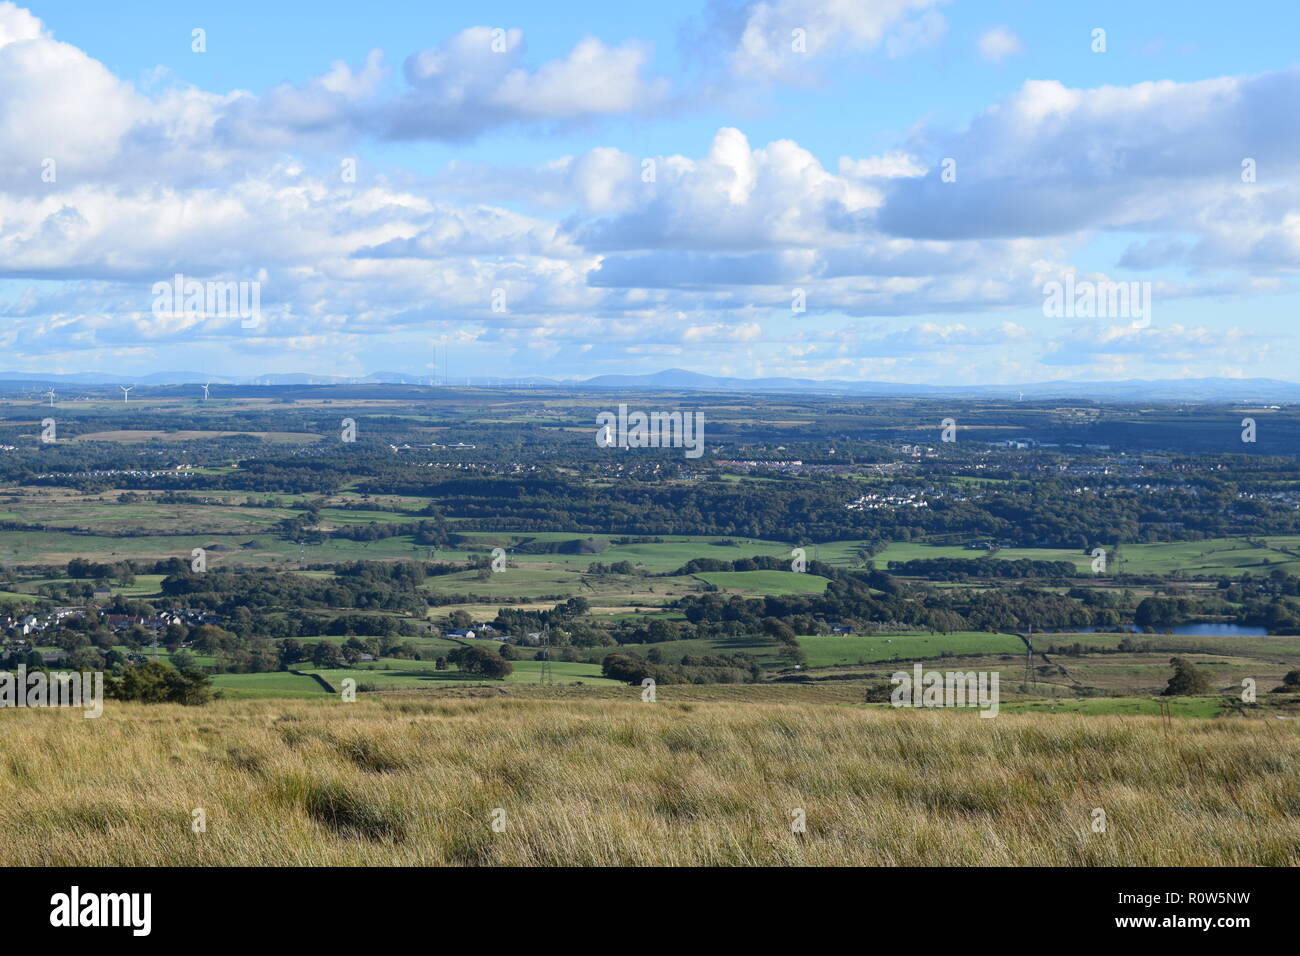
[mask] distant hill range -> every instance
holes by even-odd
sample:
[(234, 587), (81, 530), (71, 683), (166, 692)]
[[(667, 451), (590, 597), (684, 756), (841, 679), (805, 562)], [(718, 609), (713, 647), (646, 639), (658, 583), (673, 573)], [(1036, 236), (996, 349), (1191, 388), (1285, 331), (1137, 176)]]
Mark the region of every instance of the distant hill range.
[(581, 382), (584, 387), (638, 389), (656, 388), (697, 389), (750, 392), (837, 393), (884, 397), (971, 397), (1020, 399), (1079, 398), (1106, 401), (1235, 401), (1281, 403), (1300, 402), (1300, 384), (1271, 379), (1194, 378), (1159, 380), (1129, 380), (1102, 382), (1056, 381), (1010, 385), (958, 385), (946, 386), (869, 381), (821, 380), (780, 377), (752, 379), (720, 377), (676, 369), (643, 375), (602, 375)]
[(148, 387), (204, 384), (251, 386), (332, 386), (385, 384), (414, 386), (570, 388), (612, 390), (692, 390), (745, 393), (841, 394), (866, 397), (925, 398), (1080, 399), (1098, 401), (1175, 401), (1279, 404), (1300, 402), (1300, 384), (1272, 379), (1201, 378), (1096, 382), (1056, 381), (1010, 385), (936, 385), (867, 381), (823, 380), (781, 377), (751, 379), (715, 376), (679, 369), (671, 369), (649, 374), (601, 375), (590, 378), (565, 380), (543, 377), (453, 377), (448, 382), (417, 374), (385, 371), (355, 377), (290, 373), (248, 377), (210, 376), (196, 372), (174, 371), (128, 376), (92, 372), (67, 374), (0, 372), (0, 389), (9, 393), (53, 387), (134, 385)]

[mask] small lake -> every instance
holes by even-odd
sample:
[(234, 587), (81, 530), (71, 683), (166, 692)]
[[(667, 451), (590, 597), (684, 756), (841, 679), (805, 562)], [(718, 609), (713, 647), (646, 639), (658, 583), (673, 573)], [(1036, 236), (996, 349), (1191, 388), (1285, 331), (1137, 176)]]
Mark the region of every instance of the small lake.
[(1235, 636), (1244, 637), (1267, 636), (1267, 629), (1263, 627), (1248, 626), (1220, 623), (1200, 623), (1175, 626), (1172, 631), (1177, 635), (1200, 636)]
[[(1227, 623), (1195, 623), (1178, 625), (1172, 627), (1172, 634), (1182, 636), (1217, 636), (1248, 637), (1267, 636), (1267, 629), (1263, 627), (1238, 625)], [(1126, 632), (1138, 634), (1144, 633), (1137, 627), (1125, 626), (1127, 627), (1100, 629), (1094, 627), (1076, 628), (1065, 631), (1053, 631), (1049, 633), (1107, 633)], [(1152, 636), (1158, 636), (1164, 631), (1159, 627)]]

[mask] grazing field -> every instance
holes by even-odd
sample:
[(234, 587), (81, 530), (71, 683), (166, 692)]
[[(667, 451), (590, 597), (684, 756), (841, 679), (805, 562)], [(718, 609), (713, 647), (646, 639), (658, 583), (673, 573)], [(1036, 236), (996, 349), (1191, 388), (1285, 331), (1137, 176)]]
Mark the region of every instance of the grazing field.
[(939, 658), (945, 655), (960, 656), (995, 654), (1024, 654), (1025, 644), (1013, 635), (982, 632), (955, 632), (948, 634), (901, 634), (858, 636), (805, 636), (799, 638), (799, 643), (807, 655), (809, 667), (830, 667), (866, 663)]
[[(18, 563), (64, 563), (77, 557), (96, 561), (162, 559), (187, 554), (194, 547), (224, 546), (227, 550), (212, 559), (233, 564), (271, 566), (297, 563), (301, 545), (276, 533), (276, 524), (293, 515), (294, 496), (215, 493), (208, 504), (173, 504), (146, 500), (126, 505), (104, 495), (93, 499), (49, 489), (16, 489), (14, 497), (0, 505), (0, 519), (41, 525), (42, 531), (0, 530), (0, 555)], [(488, 558), (495, 547), (508, 549), (511, 572), (481, 583), (471, 571), (447, 580), (474, 582), (479, 593), (492, 593), (492, 589), (527, 595), (529, 587), (555, 592), (557, 584), (573, 594), (595, 584), (582, 576), (592, 562), (630, 562), (641, 574), (660, 575), (674, 571), (693, 559), (703, 557), (731, 561), (758, 555), (789, 558), (790, 545), (756, 539), (709, 536), (667, 536), (651, 542), (615, 543), (619, 536), (558, 532), (529, 533), (459, 532), (455, 547), (436, 549), (416, 544), (410, 535), (396, 535), (366, 542), (334, 537), (306, 545), (301, 554), (308, 565), (360, 560), (435, 560), (463, 562), (473, 557)], [(320, 509), (321, 530), (345, 529), (370, 523), (379, 525), (416, 520), (415, 512), (393, 512), (327, 507)], [(846, 567), (860, 563), (853, 553), (861, 542), (843, 541), (808, 548), (808, 558)], [(518, 550), (519, 543), (579, 542), (594, 542), (596, 550), (589, 553), (529, 553)], [(646, 590), (675, 579), (654, 578), (641, 582), (624, 581), (624, 590)], [(285, 507), (247, 507), (240, 504), (249, 497), (272, 499)], [(393, 504), (413, 504), (407, 499), (391, 498)], [(525, 590), (511, 591), (512, 580)], [(252, 539), (256, 548), (242, 547)]]
[(982, 550), (973, 550), (960, 545), (935, 545), (916, 542), (893, 542), (872, 559), (878, 567), (888, 570), (891, 563), (925, 559), (952, 558), (967, 560), (987, 559), (994, 560), (1028, 559), (1073, 562), (1080, 573), (1089, 573), (1092, 559), (1084, 553), (1063, 549), (1027, 548), (1004, 548), (992, 553)]
[[(503, 684), (541, 683), (541, 662), (527, 660), (513, 662), (513, 672), (502, 680), (486, 680), (454, 670), (436, 670), (433, 665), (393, 659), (349, 668), (321, 669), (304, 667), (304, 673), (317, 674), (333, 687), (340, 690), (344, 679), (351, 678), (357, 681), (359, 687), (368, 685), (377, 690), (414, 689), (447, 684), (478, 684), (496, 686)], [(578, 662), (556, 662), (551, 663), (551, 680), (556, 683), (588, 683), (596, 685), (618, 685), (619, 682), (602, 677), (599, 666)]]
[(213, 677), (213, 684), (224, 696), (232, 699), (251, 698), (277, 698), (322, 697), (329, 696), (329, 692), (317, 681), (311, 677), (285, 672), (266, 672), (243, 674), (218, 674)]
[[(1236, 577), (1244, 573), (1265, 574), (1281, 568), (1292, 574), (1300, 573), (1300, 536), (1270, 536), (1264, 541), (1269, 547), (1257, 547), (1242, 539), (1220, 538), (1197, 541), (1121, 545), (1119, 562), (1112, 562), (1110, 571), (1128, 574), (1171, 574), (1177, 572), (1192, 575)], [(1038, 548), (1003, 548), (991, 553), (955, 545), (938, 545), (913, 542), (894, 542), (873, 558), (879, 567), (888, 569), (890, 562), (942, 558), (1005, 560), (1023, 559), (1071, 561), (1081, 574), (1091, 574), (1091, 558), (1080, 551)]]
[(814, 575), (784, 571), (757, 571), (715, 572), (700, 573), (695, 576), (724, 591), (750, 596), (801, 594), (821, 593), (829, 583), (828, 579)]
[[(529, 555), (512, 553), (511, 559), (523, 562), (533, 559), (564, 563), (576, 569), (584, 569), (593, 561), (608, 563), (627, 561), (650, 573), (662, 573), (675, 570), (694, 558), (705, 557), (729, 561), (756, 556), (788, 557), (792, 548), (787, 544), (748, 538), (726, 538), (715, 536), (656, 536), (656, 540), (619, 542), (621, 536), (603, 535), (587, 535), (574, 532), (541, 532), (518, 535), (484, 532), (462, 532), (459, 536), (464, 539), (464, 545), (468, 550), (477, 544), (485, 554), (495, 547), (511, 548), (516, 541), (562, 542), (580, 539), (593, 542), (601, 549), (597, 553)], [(833, 545), (822, 545), (823, 550), (833, 549)]]
[(1300, 539), (1295, 536), (1270, 536), (1265, 541), (1267, 548), (1256, 547), (1241, 539), (1213, 539), (1203, 541), (1123, 545), (1122, 569), (1128, 573), (1165, 574), (1180, 572), (1193, 575), (1210, 575), (1234, 577), (1249, 571), (1254, 574), (1267, 574), (1280, 567), (1292, 574), (1300, 573), (1300, 551), (1293, 552), (1300, 544)]
[(1072, 645), (1077, 643), (1089, 650), (1114, 650), (1123, 642), (1145, 649), (1162, 652), (1245, 654), (1270, 659), (1286, 660), (1300, 657), (1300, 635), (1260, 635), (1256, 636), (1226, 635), (1203, 635), (1083, 633), (1053, 633), (1049, 634), (1035, 634), (1032, 639), (1036, 649)]
[[(1168, 728), (1156, 717), (1009, 713), (988, 721), (972, 714), (838, 706), (588, 700), (442, 699), (397, 695), (374, 700), (218, 701), (204, 709), (111, 703), (102, 718), (85, 721), (78, 712), (6, 711), (0, 749), (0, 861), (7, 865), (723, 865), (822, 864), (911, 865), (1300, 865), (1300, 733), (1296, 724), (1247, 719), (1181, 719)], [(206, 833), (190, 829), (195, 808), (206, 814)], [(1096, 809), (1105, 811), (1105, 832), (1091, 829)], [(807, 832), (791, 832), (800, 810)]]
[[(239, 531), (186, 531), (173, 534), (150, 534), (123, 536), (108, 534), (77, 534), (52, 530), (38, 534), (24, 531), (0, 531), (0, 555), (19, 563), (45, 563), (64, 564), (76, 558), (105, 562), (125, 560), (162, 560), (189, 555), (192, 548), (201, 547), (209, 549), (209, 564), (229, 563), (254, 566), (297, 565), (301, 546), (265, 533), (275, 515), (255, 515)], [(410, 560), (424, 557), (425, 549), (416, 547), (408, 536), (396, 536), (377, 541), (365, 542), (331, 538), (324, 543), (306, 546), (303, 560), (309, 564), (361, 560)], [(246, 550), (241, 546), (255, 535), (262, 546)], [(174, 514), (171, 527), (179, 527)]]

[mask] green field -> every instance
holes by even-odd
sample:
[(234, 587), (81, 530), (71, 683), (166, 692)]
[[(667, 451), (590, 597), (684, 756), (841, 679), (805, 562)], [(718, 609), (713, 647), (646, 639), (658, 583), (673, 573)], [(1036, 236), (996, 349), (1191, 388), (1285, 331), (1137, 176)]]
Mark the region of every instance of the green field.
[[(540, 683), (541, 663), (534, 661), (513, 661), (514, 671), (504, 681), (486, 680), (461, 673), (454, 669), (439, 671), (430, 663), (385, 659), (370, 667), (319, 669), (308, 667), (297, 668), (303, 673), (273, 672), (246, 674), (222, 674), (214, 676), (212, 684), (230, 698), (291, 698), (330, 696), (320, 683), (306, 674), (317, 674), (340, 693), (344, 678), (355, 679), (359, 687), (372, 686), (377, 690), (410, 690), (430, 687), (468, 684), (494, 686)], [(618, 682), (601, 677), (599, 666), (586, 663), (556, 661), (551, 664), (552, 683), (558, 684), (579, 683), (596, 686), (620, 686)]]
[[(350, 668), (321, 669), (306, 667), (300, 669), (305, 673), (317, 674), (339, 691), (344, 678), (352, 678), (360, 685), (373, 685), (377, 690), (415, 689), (451, 684), (483, 684), (494, 686), (505, 684), (535, 684), (540, 682), (542, 663), (530, 660), (512, 661), (514, 671), (502, 681), (490, 680), (462, 673), (455, 669), (437, 670), (431, 662), (417, 662), (393, 659), (382, 659), (377, 662)], [(552, 682), (565, 684), (576, 682), (595, 685), (618, 685), (619, 682), (602, 677), (599, 666), (590, 662), (551, 662)], [(251, 677), (263, 675), (244, 675)]]
[[(1091, 558), (1080, 551), (1061, 549), (1023, 548), (1005, 548), (991, 554), (985, 551), (969, 549), (960, 545), (934, 545), (915, 542), (896, 542), (889, 545), (872, 559), (878, 568), (888, 570), (891, 563), (925, 559), (952, 558), (967, 560), (989, 559), (1000, 560), (1030, 559), (1072, 562), (1080, 573), (1090, 573)], [(1126, 553), (1129, 546), (1125, 546)]]
[(1282, 662), (1300, 660), (1300, 636), (1271, 635), (1263, 636), (1211, 636), (1144, 634), (1037, 634), (1032, 637), (1035, 649), (1043, 649), (1052, 646), (1063, 647), (1078, 643), (1089, 649), (1115, 649), (1126, 639), (1136, 646), (1164, 653), (1193, 653), (1247, 656)]
[[(0, 556), (16, 563), (65, 563), (75, 557), (98, 561), (188, 558), (191, 548), (221, 546), (228, 550), (209, 551), (208, 564), (297, 565), (299, 544), (281, 539), (273, 528), (280, 520), (298, 513), (284, 508), (250, 508), (227, 504), (197, 505), (121, 505), (108, 501), (92, 504), (57, 504), (58, 520), (41, 519), (48, 531), (0, 531)], [(657, 542), (610, 544), (618, 536), (557, 532), (528, 533), (458, 532), (463, 540), (459, 547), (437, 549), (416, 545), (409, 534), (362, 542), (334, 537), (302, 549), (307, 565), (360, 560), (426, 560), (463, 562), (475, 557), (489, 557), (494, 546), (508, 549), (510, 566), (495, 586), (505, 588), (512, 571), (545, 570), (524, 586), (562, 580), (577, 594), (579, 576), (592, 562), (612, 563), (627, 561), (649, 575), (665, 574), (700, 556), (731, 561), (758, 555), (789, 558), (791, 545), (758, 539), (709, 536), (664, 536)], [(339, 527), (375, 522), (415, 521), (415, 514), (328, 508), (321, 510), (323, 524)], [(598, 553), (528, 554), (517, 550), (521, 541), (564, 542), (590, 538), (608, 546)], [(847, 541), (808, 546), (808, 557), (843, 566), (859, 563), (853, 553), (861, 542)], [(14, 516), (32, 522), (50, 505), (24, 506)], [(260, 547), (244, 549), (240, 546), (254, 538)], [(73, 533), (64, 528), (77, 528), (89, 533)]]
[(1300, 571), (1300, 550), (1293, 554), (1285, 552), (1300, 548), (1300, 536), (1267, 536), (1268, 549), (1253, 547), (1238, 539), (1211, 539), (1206, 541), (1124, 545), (1121, 550), (1123, 559), (1122, 570), (1131, 573), (1167, 574), (1180, 571), (1192, 575), (1217, 575), (1235, 576), (1248, 571), (1256, 575), (1265, 575), (1277, 568), (1283, 568), (1294, 575)]
[(213, 677), (213, 686), (221, 691), (224, 696), (235, 699), (244, 698), (296, 698), (329, 696), (323, 687), (312, 678), (285, 672), (268, 672), (249, 674), (220, 674)]
[[(1268, 549), (1253, 547), (1241, 539), (1221, 538), (1198, 541), (1121, 545), (1119, 562), (1111, 561), (1109, 573), (1146, 574), (1171, 574), (1177, 572), (1195, 576), (1235, 576), (1248, 572), (1261, 576), (1280, 567), (1293, 574), (1300, 573), (1300, 536), (1267, 536)], [(889, 563), (921, 559), (946, 558), (1007, 560), (1024, 559), (1070, 561), (1081, 574), (1091, 575), (1091, 558), (1080, 551), (1064, 549), (1006, 548), (991, 554), (957, 545), (935, 545), (913, 542), (894, 542), (874, 557), (878, 567), (888, 569)]]
[(759, 570), (736, 572), (705, 572), (694, 576), (724, 591), (753, 596), (801, 594), (821, 594), (829, 583), (828, 579), (812, 574), (783, 571)]
[[(876, 635), (818, 636), (800, 636), (797, 641), (807, 656), (806, 668), (851, 667), (858, 664), (875, 664), (883, 662), (938, 659), (947, 656), (989, 656), (1007, 654), (1023, 656), (1026, 647), (1019, 639), (1011, 635), (982, 632), (955, 632), (948, 634), (911, 633)], [(684, 657), (747, 655), (768, 668), (785, 668), (781, 655), (781, 645), (773, 639), (759, 636), (742, 636), (708, 639), (694, 639), (612, 648), (578, 649), (598, 661), (612, 651), (646, 656), (653, 649), (664, 664), (676, 664)]]
[(939, 658), (943, 656), (968, 656), (1006, 654), (1024, 655), (1024, 643), (1012, 635), (981, 632), (955, 632), (948, 634), (898, 634), (874, 636), (802, 636), (798, 642), (807, 655), (807, 667), (838, 667), (894, 661)]

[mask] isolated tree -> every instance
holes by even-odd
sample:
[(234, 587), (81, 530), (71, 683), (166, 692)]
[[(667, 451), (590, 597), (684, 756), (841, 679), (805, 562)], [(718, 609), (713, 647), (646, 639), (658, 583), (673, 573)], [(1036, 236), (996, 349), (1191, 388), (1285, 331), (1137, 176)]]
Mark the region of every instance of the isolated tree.
[(278, 649), (272, 641), (264, 639), (254, 641), (249, 651), (250, 655), (250, 669), (254, 672), (265, 672), (279, 669), (280, 661)]
[(796, 636), (792, 628), (787, 624), (775, 618), (767, 617), (763, 619), (763, 629), (766, 634), (782, 642), (788, 643), (794, 641)]
[(791, 665), (804, 665), (807, 661), (807, 656), (803, 648), (796, 643), (783, 644), (780, 657)]
[(891, 702), (894, 687), (889, 681), (881, 681), (867, 686), (864, 697), (865, 702), (871, 703), (876, 702)]
[(643, 678), (652, 674), (654, 667), (637, 655), (613, 653), (606, 656), (602, 663), (602, 673), (604, 677), (630, 684), (639, 684)]
[(289, 638), (280, 642), (279, 649), (280, 666), (283, 669), (304, 659), (304, 651), (300, 642), (293, 638)]
[(479, 675), (493, 679), (501, 679), (513, 672), (513, 666), (510, 661), (505, 660), (493, 649), (481, 646), (459, 647), (448, 655), (448, 659), (464, 673)]
[(180, 646), (188, 637), (188, 628), (178, 623), (170, 623), (163, 633), (162, 638), (163, 645), (172, 650)]
[(1174, 673), (1169, 680), (1166, 688), (1163, 693), (1164, 696), (1188, 696), (1206, 694), (1209, 690), (1209, 683), (1203, 671), (1193, 663), (1181, 657), (1172, 657), (1170, 663), (1174, 669)]
[(211, 700), (213, 693), (209, 676), (197, 670), (192, 669), (180, 671), (162, 662), (152, 661), (139, 666), (126, 668), (120, 677), (111, 677), (106, 683), (107, 694), (114, 699), (137, 701), (148, 703), (173, 702), (188, 705), (201, 705)]
[(193, 668), (196, 663), (194, 655), (187, 650), (180, 649), (170, 655), (169, 659), (173, 666), (179, 670), (183, 670)]
[(229, 645), (234, 635), (220, 627), (205, 624), (195, 628), (191, 633), (193, 648), (201, 653), (214, 653)]
[(314, 645), (312, 652), (312, 664), (319, 668), (334, 668), (341, 665), (341, 655), (338, 647), (332, 643), (323, 641)]
[(563, 611), (566, 616), (580, 616), (590, 611), (590, 602), (585, 597), (575, 596), (567, 600), (563, 606)]

